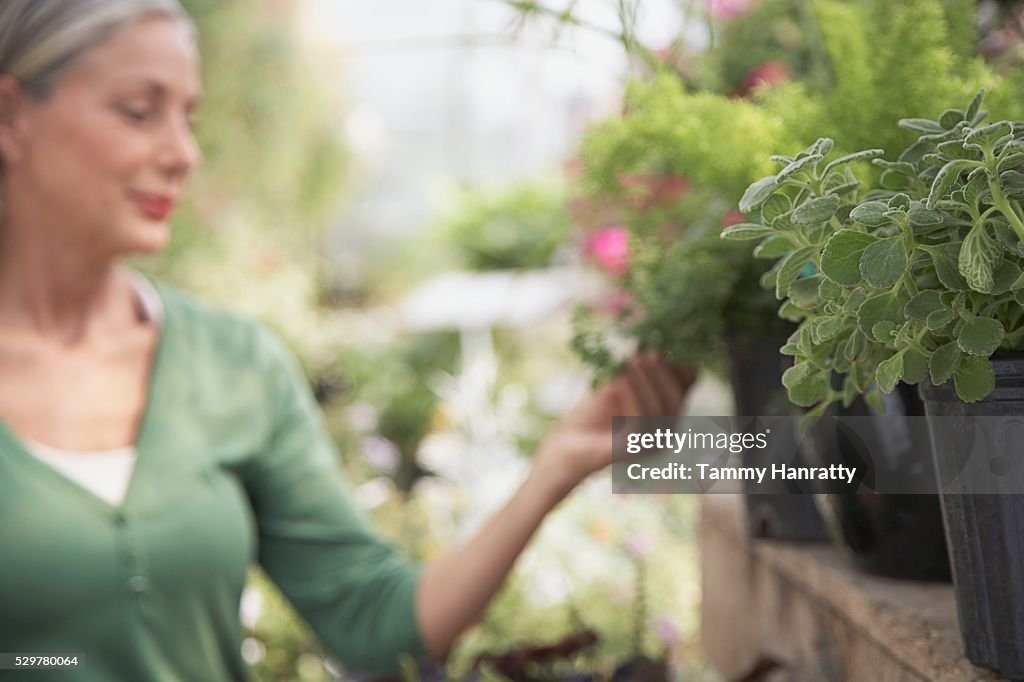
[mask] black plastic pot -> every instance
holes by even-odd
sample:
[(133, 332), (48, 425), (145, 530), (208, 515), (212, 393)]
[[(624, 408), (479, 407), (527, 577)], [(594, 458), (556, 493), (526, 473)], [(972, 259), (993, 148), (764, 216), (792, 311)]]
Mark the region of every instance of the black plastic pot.
[[(949, 581), (951, 575), (939, 497), (933, 494), (883, 494), (858, 491), (859, 482), (855, 480), (852, 485), (842, 482), (829, 482), (827, 490), (815, 498), (834, 541), (846, 550), (858, 568), (873, 574), (901, 579), (927, 581)], [(875, 471), (890, 481), (902, 480), (908, 489), (934, 489), (935, 469), (927, 438), (907, 417), (924, 417), (924, 407), (914, 388), (901, 383), (893, 393), (885, 396), (887, 410), (884, 415), (876, 414), (859, 398), (848, 408), (836, 408), (832, 413), (839, 416), (869, 418), (874, 427), (866, 436), (869, 442), (855, 444), (836, 428), (836, 422), (826, 415), (808, 434), (803, 443), (807, 459), (817, 466), (836, 464), (863, 467), (862, 447), (870, 447), (872, 467), (885, 467), (885, 472)], [(920, 484), (913, 483), (916, 477), (928, 480)]]
[[(952, 495), (941, 493), (941, 499), (957, 599), (958, 612), (966, 654), (973, 663), (990, 668), (1012, 679), (1024, 679), (1024, 494), (972, 494)], [(976, 438), (985, 438), (988, 471), (973, 469), (976, 478), (992, 476), (992, 488), (983, 480), (974, 481), (975, 489), (996, 489), (996, 479), (1010, 467), (1018, 468), (1024, 465), (1021, 459), (1023, 442), (1007, 442), (978, 431), (991, 428), (993, 422), (977, 421), (972, 418), (987, 416), (1024, 416), (1024, 354), (1014, 353), (992, 358), (996, 379), (994, 392), (982, 401), (968, 405), (958, 400), (951, 381), (942, 386), (922, 385), (921, 393), (929, 420), (940, 490), (964, 474), (963, 465)]]
[[(747, 340), (732, 336), (726, 339), (730, 368), (730, 379), (734, 396), (736, 414), (742, 416), (786, 416), (792, 414), (794, 409), (788, 400), (780, 379), (789, 359), (777, 352), (786, 340), (786, 336)], [(794, 482), (778, 481), (779, 493), (746, 494), (748, 526), (753, 537), (802, 542), (828, 541), (828, 534), (813, 499), (809, 491), (795, 489)], [(796, 434), (789, 437), (775, 435), (769, 442), (769, 448), (763, 450), (747, 449), (743, 455), (743, 466), (770, 466), (772, 462), (784, 461), (792, 458), (779, 456), (797, 451)], [(745, 490), (749, 490), (753, 482), (744, 481)]]

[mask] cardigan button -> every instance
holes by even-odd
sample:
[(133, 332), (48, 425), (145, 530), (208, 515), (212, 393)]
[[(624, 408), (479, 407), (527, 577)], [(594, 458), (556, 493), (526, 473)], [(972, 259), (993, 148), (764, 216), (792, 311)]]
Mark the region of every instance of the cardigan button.
[(149, 586), (149, 581), (146, 577), (137, 575), (131, 577), (126, 583), (129, 590), (136, 594), (140, 594), (146, 591)]
[(115, 510), (113, 517), (115, 524), (120, 526), (125, 524), (126, 520), (125, 514), (120, 510)]

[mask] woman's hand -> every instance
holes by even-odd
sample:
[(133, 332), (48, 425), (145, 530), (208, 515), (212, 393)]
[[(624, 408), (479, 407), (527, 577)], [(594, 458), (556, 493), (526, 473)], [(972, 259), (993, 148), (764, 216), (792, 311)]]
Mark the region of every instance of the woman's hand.
[(616, 416), (652, 416), (677, 414), (683, 399), (694, 379), (694, 372), (687, 368), (671, 367), (652, 353), (635, 357), (622, 374), (583, 398), (555, 426), (542, 441), (529, 477), (502, 509), (466, 543), (428, 564), (423, 573), (417, 591), (417, 619), (428, 650), (436, 661), (443, 659), (461, 632), (477, 621), (511, 569), (516, 559), (549, 511), (587, 475), (608, 465), (612, 458), (611, 417)]
[(532, 475), (544, 481), (559, 498), (565, 495), (588, 475), (607, 466), (612, 460), (611, 417), (616, 416), (673, 416), (678, 414), (683, 400), (696, 376), (691, 368), (668, 365), (656, 352), (648, 351), (635, 357), (620, 375), (583, 397), (552, 429), (544, 438), (537, 452)]

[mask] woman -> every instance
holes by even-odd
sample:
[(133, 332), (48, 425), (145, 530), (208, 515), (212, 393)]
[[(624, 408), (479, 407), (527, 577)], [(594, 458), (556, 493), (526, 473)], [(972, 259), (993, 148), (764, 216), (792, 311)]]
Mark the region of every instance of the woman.
[(674, 414), (691, 379), (650, 356), (634, 359), (627, 373), (581, 401), (542, 441), (531, 474), (508, 503), (472, 540), (425, 567), (410, 566), (372, 533), (352, 505), (335, 450), (297, 364), (278, 339), (253, 322), (213, 309), (166, 285), (151, 283), (119, 263), (126, 255), (156, 252), (168, 241), (168, 218), (200, 156), (189, 125), (201, 93), (193, 26), (175, 0), (4, 0), (0, 5), (0, 155), (3, 202), (0, 248), (0, 651), (42, 654), (81, 653), (83, 662), (75, 671), (16, 673), (26, 679), (133, 680), (244, 680), (238, 607), (248, 564), (258, 561), (328, 648), (351, 671), (393, 673), (402, 655), (443, 659), (458, 635), (476, 621), (542, 519), (580, 480), (610, 462), (610, 417), (615, 414)]

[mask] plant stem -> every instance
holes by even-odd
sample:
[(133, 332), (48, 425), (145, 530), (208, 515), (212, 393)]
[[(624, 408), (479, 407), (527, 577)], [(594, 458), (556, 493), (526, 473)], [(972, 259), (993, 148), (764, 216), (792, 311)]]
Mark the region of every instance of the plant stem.
[(998, 179), (989, 177), (989, 184), (992, 195), (993, 203), (1008, 220), (1022, 242), (1024, 242), (1024, 222), (1011, 205), (999, 186)]
[(984, 152), (988, 174), (988, 182), (992, 197), (992, 204), (1002, 212), (1016, 232), (1020, 241), (1024, 242), (1024, 222), (1011, 205), (999, 186), (997, 167), (998, 161), (991, 146), (986, 146)]

